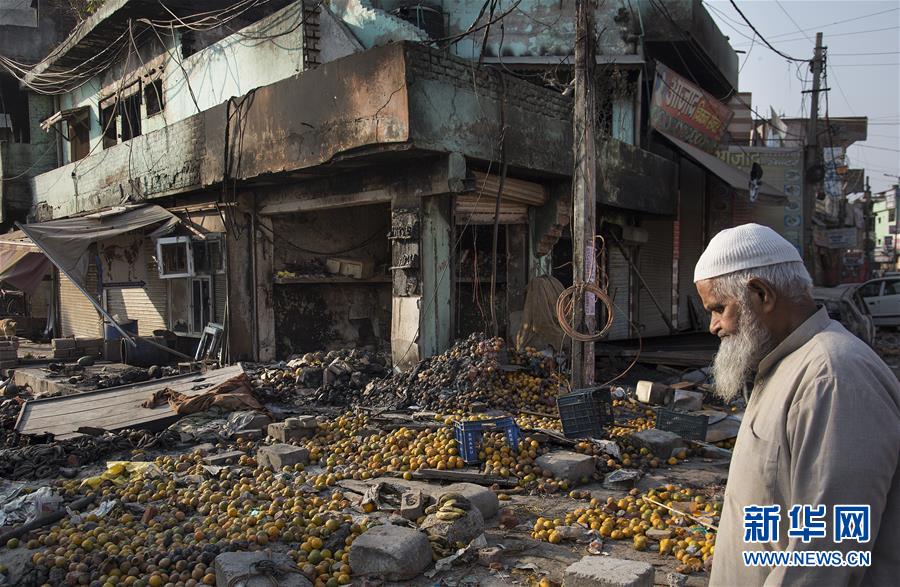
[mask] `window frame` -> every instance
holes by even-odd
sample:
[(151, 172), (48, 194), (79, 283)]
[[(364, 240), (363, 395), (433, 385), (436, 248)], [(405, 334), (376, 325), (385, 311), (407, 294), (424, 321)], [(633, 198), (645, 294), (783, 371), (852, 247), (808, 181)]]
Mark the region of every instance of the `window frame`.
[[(162, 237), (157, 239), (156, 244), (157, 265), (159, 273), (160, 279), (190, 278), (194, 276), (192, 242), (193, 238), (186, 236), (178, 236), (174, 237)], [(163, 254), (163, 246), (178, 245), (184, 245), (186, 249), (186, 272), (169, 273), (165, 265), (165, 260)]]

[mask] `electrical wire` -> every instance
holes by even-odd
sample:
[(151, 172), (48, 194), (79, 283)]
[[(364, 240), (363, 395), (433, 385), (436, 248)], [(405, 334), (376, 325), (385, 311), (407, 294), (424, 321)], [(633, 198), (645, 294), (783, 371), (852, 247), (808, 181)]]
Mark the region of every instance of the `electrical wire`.
[[(857, 31), (834, 33), (829, 34), (829, 38), (862, 34), (869, 34), (879, 32), (890, 31), (900, 29), (900, 26), (893, 26), (891, 27), (886, 27), (882, 28)], [(796, 37), (798, 38), (786, 39), (780, 39), (779, 43), (786, 43), (804, 41), (808, 40), (804, 37)]]
[(806, 62), (806, 59), (798, 59), (786, 54), (783, 52), (777, 49), (763, 36), (761, 34), (752, 23), (744, 14), (738, 6), (735, 0), (729, 0), (730, 3), (742, 18), (766, 46), (774, 52), (787, 60), (793, 61)]

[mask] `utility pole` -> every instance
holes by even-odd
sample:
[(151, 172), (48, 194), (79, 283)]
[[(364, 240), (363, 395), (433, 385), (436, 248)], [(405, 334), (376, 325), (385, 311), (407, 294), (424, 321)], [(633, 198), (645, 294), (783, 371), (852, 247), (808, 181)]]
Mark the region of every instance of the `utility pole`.
[(864, 271), (866, 280), (871, 279), (874, 263), (874, 235), (872, 231), (874, 230), (874, 224), (873, 205), (869, 175), (865, 177), (865, 189), (863, 201), (863, 206), (865, 227), (864, 234)]
[(823, 57), (822, 32), (817, 32), (816, 37), (816, 43), (814, 55), (811, 65), (813, 76), (813, 87), (811, 91), (810, 113), (806, 134), (804, 185), (803, 199), (804, 251), (804, 261), (811, 276), (816, 279), (815, 263), (814, 228), (813, 218), (815, 214), (816, 204), (816, 195), (821, 180), (818, 173), (814, 175), (810, 173), (810, 169), (817, 166), (825, 173), (819, 162), (821, 161), (818, 140), (818, 112), (819, 94), (821, 90), (821, 77), (824, 61)]
[[(596, 213), (596, 142), (595, 130), (596, 120), (594, 71), (596, 63), (595, 16), (596, 0), (576, 0), (575, 68), (574, 72), (575, 98), (573, 121), (574, 159), (573, 190), (573, 284), (587, 283), (597, 276), (595, 247)], [(594, 381), (595, 366), (594, 343), (573, 340), (572, 368), (573, 372), (572, 386), (576, 389), (591, 385)], [(575, 295), (573, 299), (574, 315), (573, 326), (577, 331), (582, 324), (585, 332), (593, 332), (596, 326), (596, 300), (593, 294), (585, 292), (583, 296)]]

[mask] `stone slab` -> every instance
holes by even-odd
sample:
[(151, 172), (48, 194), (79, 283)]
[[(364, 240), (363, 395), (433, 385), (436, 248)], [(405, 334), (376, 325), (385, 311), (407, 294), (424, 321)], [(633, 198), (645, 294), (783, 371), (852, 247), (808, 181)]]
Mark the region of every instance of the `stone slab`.
[(587, 556), (566, 568), (562, 587), (654, 587), (655, 569), (650, 563), (599, 556)]
[(309, 460), (309, 452), (307, 449), (285, 444), (276, 444), (274, 445), (261, 447), (257, 453), (257, 461), (260, 466), (267, 466), (272, 468), (277, 471), (286, 466), (292, 466), (296, 464), (306, 464)]
[(421, 574), (432, 562), (433, 551), (425, 534), (417, 530), (406, 527), (387, 525), (381, 525), (370, 529), (358, 537), (350, 547), (349, 562), (355, 577), (378, 576), (390, 581), (399, 581), (411, 579)]
[(556, 451), (541, 456), (534, 462), (543, 470), (550, 471), (555, 478), (571, 482), (575, 482), (585, 478), (590, 479), (596, 469), (594, 457), (569, 451)]

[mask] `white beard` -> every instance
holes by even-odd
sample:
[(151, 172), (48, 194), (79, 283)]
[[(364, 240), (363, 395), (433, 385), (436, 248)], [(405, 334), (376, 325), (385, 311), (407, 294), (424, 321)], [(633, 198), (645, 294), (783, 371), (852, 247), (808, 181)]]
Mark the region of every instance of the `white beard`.
[(748, 305), (741, 303), (738, 333), (721, 339), (719, 350), (715, 356), (712, 370), (715, 386), (715, 394), (726, 402), (732, 401), (742, 390), (751, 373), (758, 368), (759, 363), (772, 348), (771, 335), (759, 322)]

